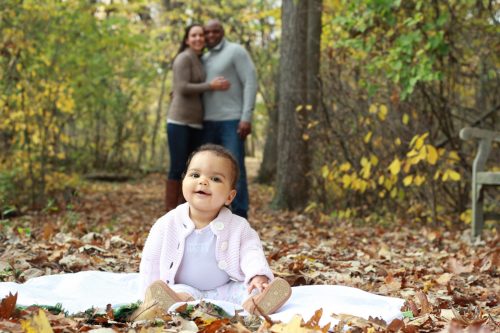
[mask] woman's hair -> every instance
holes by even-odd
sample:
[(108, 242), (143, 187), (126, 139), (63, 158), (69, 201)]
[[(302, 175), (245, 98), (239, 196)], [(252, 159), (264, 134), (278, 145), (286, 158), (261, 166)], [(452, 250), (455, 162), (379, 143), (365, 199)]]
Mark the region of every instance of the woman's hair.
[[(206, 152), (211, 152), (217, 156), (228, 159), (231, 163), (231, 166), (233, 178), (231, 183), (232, 189), (235, 189), (239, 176), (239, 166), (237, 161), (231, 152), (225, 148), (219, 145), (213, 144), (204, 144), (191, 153), (187, 161), (186, 166), (186, 171), (189, 166), (192, 159), (197, 153)], [(183, 179), (186, 173), (184, 172)]]
[(184, 51), (188, 46), (186, 44), (187, 39), (188, 41), (190, 30), (194, 27), (201, 27), (204, 31), (204, 28), (202, 24), (198, 23), (193, 23), (189, 25), (185, 28), (184, 38), (183, 36), (183, 38), (179, 49), (177, 53), (177, 55)]

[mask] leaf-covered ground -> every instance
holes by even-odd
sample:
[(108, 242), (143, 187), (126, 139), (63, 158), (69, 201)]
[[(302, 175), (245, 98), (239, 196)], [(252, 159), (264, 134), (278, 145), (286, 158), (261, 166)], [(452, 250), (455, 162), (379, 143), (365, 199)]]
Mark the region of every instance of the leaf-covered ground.
[[(343, 318), (353, 327), (363, 331), (390, 331), (417, 332), (467, 329), (497, 332), (500, 328), (499, 238), (495, 231), (487, 231), (482, 242), (473, 246), (469, 243), (469, 230), (450, 230), (415, 227), (396, 223), (390, 228), (378, 226), (354, 227), (347, 221), (321, 219), (294, 212), (273, 211), (267, 208), (272, 196), (272, 188), (250, 183), (251, 203), (250, 222), (260, 234), (272, 268), (277, 275), (286, 278), (292, 285), (315, 284), (340, 284), (355, 287), (378, 294), (403, 298), (407, 301), (406, 314), (411, 317), (389, 324), (376, 321), (364, 321), (359, 318)], [(85, 270), (102, 270), (118, 272), (138, 272), (141, 250), (150, 227), (162, 213), (164, 184), (162, 175), (151, 175), (140, 180), (118, 183), (94, 182), (84, 187), (65, 209), (59, 210), (48, 208), (43, 212), (0, 222), (0, 281), (24, 281), (35, 276)], [(49, 323), (56, 332), (86, 331), (102, 327), (111, 327), (117, 331), (127, 332), (131, 327), (129, 323), (118, 322), (111, 312), (97, 321), (93, 313), (80, 318), (66, 317), (32, 309), (21, 312), (11, 312), (12, 299), (5, 298), (0, 306), (0, 331), (20, 331)], [(300, 320), (291, 324), (297, 332), (320, 331), (312, 319), (306, 327), (300, 327)], [(253, 327), (226, 323), (226, 332), (246, 332)], [(268, 325), (260, 331), (279, 331), (285, 328)], [(165, 324), (164, 331), (176, 332), (175, 325)], [(216, 331), (205, 327), (204, 332)]]

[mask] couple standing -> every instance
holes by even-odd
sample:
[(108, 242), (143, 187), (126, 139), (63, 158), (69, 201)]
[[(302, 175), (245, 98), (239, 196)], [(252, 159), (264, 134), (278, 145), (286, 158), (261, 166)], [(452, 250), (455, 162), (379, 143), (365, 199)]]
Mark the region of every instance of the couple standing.
[[(244, 141), (247, 135), (251, 133), (251, 121), (257, 90), (257, 82), (255, 66), (246, 50), (240, 45), (230, 42), (224, 38), (224, 28), (218, 20), (211, 20), (204, 26), (195, 23), (187, 27), (180, 49), (173, 63), (173, 94), (167, 117), (167, 132), (170, 157), (170, 168), (168, 176), (165, 201), (167, 211), (171, 210), (184, 200), (181, 189), (181, 181), (189, 155), (202, 143), (212, 143), (222, 145), (232, 153), (239, 164), (240, 174), (237, 185), (237, 194), (232, 204), (232, 212), (247, 219), (249, 200), (244, 159)], [(206, 45), (208, 52), (203, 53)]]

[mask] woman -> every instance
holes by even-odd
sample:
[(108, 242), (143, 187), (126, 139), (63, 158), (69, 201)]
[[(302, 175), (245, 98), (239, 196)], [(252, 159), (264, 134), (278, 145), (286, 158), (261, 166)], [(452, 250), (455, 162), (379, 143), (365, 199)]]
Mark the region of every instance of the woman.
[(178, 53), (173, 62), (173, 92), (167, 118), (167, 132), (170, 157), (170, 168), (167, 181), (165, 203), (167, 212), (173, 209), (180, 203), (184, 201), (181, 191), (181, 179), (188, 157), (201, 143), (201, 138), (203, 114), (201, 94), (205, 91), (212, 90), (228, 90), (229, 82), (221, 77), (216, 77), (210, 82), (205, 82), (206, 76), (200, 58), (205, 47), (205, 39), (203, 27), (199, 24), (192, 24), (186, 27), (184, 37)]

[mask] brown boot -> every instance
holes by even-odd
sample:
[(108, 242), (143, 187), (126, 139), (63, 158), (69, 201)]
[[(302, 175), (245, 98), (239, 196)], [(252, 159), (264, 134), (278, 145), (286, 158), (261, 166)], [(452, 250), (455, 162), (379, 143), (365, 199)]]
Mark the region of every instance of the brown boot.
[(168, 179), (166, 182), (165, 204), (166, 213), (167, 212), (176, 208), (178, 204), (179, 198), (179, 193), (181, 190), (181, 181), (177, 180)]

